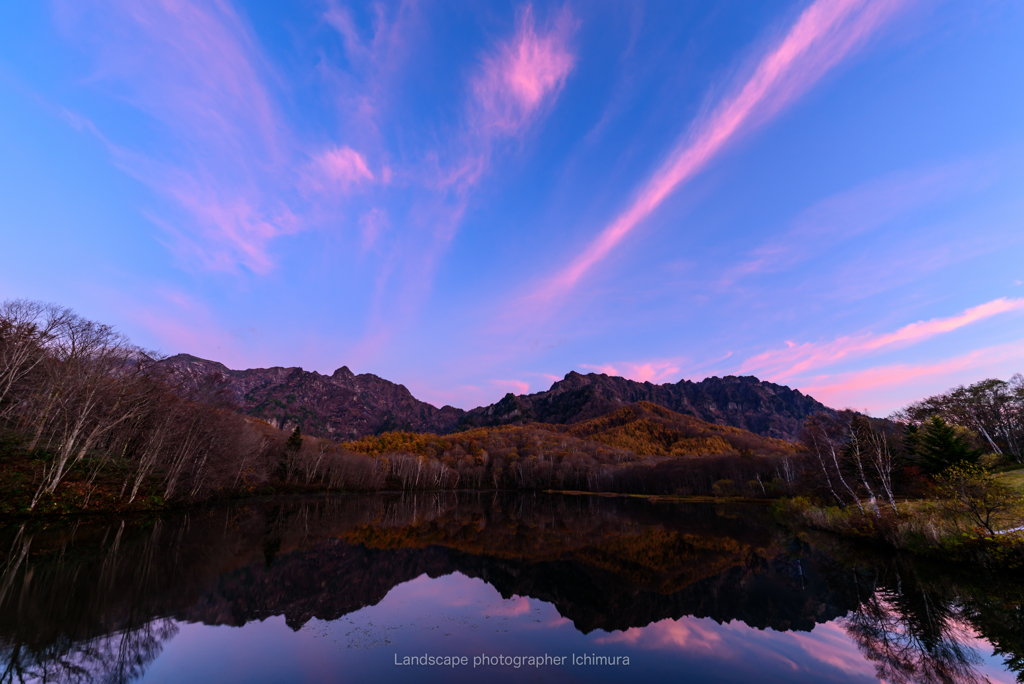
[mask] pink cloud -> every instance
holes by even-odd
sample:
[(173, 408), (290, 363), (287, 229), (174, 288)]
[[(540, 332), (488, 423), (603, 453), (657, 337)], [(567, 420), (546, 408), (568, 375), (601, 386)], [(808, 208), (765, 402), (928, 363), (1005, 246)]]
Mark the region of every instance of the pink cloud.
[[(337, 93), (337, 113), (346, 131), (357, 139), (380, 142), (396, 93), (403, 87), (401, 70), (410, 57), (428, 47), (418, 43), (419, 9), (417, 3), (403, 2), (388, 8), (382, 3), (374, 3), (367, 8), (371, 15), (371, 31), (365, 37), (347, 8), (336, 6), (332, 0), (322, 16), (325, 23), (335, 29), (342, 38), (346, 59), (343, 65), (335, 66), (323, 61), (317, 68), (330, 83), (331, 90)], [(385, 167), (382, 174), (384, 184), (390, 183), (392, 169)]]
[[(373, 21), (373, 32), (369, 40), (364, 40), (348, 9), (336, 6), (333, 2), (323, 16), (324, 20), (341, 35), (348, 61), (363, 73), (372, 73), (380, 81), (380, 76), (396, 70), (401, 62), (406, 58), (411, 42), (407, 34), (413, 19), (412, 15), (414, 7), (413, 3), (401, 3), (393, 19), (389, 20), (386, 8), (381, 4), (372, 5)], [(379, 91), (370, 96), (370, 108), (376, 109), (375, 99), (381, 95)]]
[(620, 643), (647, 649), (668, 649), (687, 652), (711, 652), (720, 656), (732, 650), (722, 638), (723, 627), (708, 618), (684, 618), (679, 620), (667, 619), (642, 627), (635, 627), (595, 639), (594, 643), (605, 645)]
[[(419, 168), (405, 171), (400, 177), (403, 182), (417, 184), (431, 192), (418, 198), (410, 209), (406, 225), (429, 228), (393, 246), (396, 265), (392, 272), (400, 282), (393, 288), (395, 304), (383, 316), (375, 306), (368, 337), (378, 337), (384, 327), (390, 334), (413, 318), (422, 301), (429, 294), (436, 267), (457, 232), (468, 205), (470, 195), (491, 167), (497, 142), (526, 135), (556, 100), (575, 64), (570, 42), (577, 24), (568, 10), (563, 10), (549, 23), (540, 26), (535, 20), (531, 6), (518, 11), (514, 33), (496, 43), (481, 56), (479, 67), (468, 77), (465, 109), (458, 125), (438, 148), (426, 153)], [(331, 20), (342, 33), (353, 54), (358, 58), (367, 53), (347, 14), (343, 11)]]
[(152, 222), (161, 227), (174, 239), (173, 248), (181, 255), (189, 255), (210, 270), (233, 271), (239, 263), (258, 274), (264, 274), (274, 269), (274, 263), (267, 251), (269, 241), (280, 235), (296, 232), (300, 227), (300, 221), (286, 205), (280, 205), (275, 216), (269, 206), (259, 206), (260, 200), (244, 192), (226, 196), (214, 183), (205, 186), (183, 173), (175, 173), (162, 189), (191, 215), (195, 222), (190, 230), (175, 226), (168, 221), (146, 212)]
[(529, 383), (518, 380), (491, 380), (492, 384), (509, 392), (520, 395), (529, 393)]
[(430, 163), (428, 184), (442, 191), (454, 190), (460, 198), (477, 184), (490, 166), (493, 144), (500, 139), (521, 136), (527, 132), (540, 116), (557, 98), (577, 60), (569, 45), (577, 24), (568, 10), (563, 10), (549, 26), (539, 28), (535, 23), (532, 6), (528, 5), (517, 13), (515, 32), (506, 40), (500, 41), (480, 57), (480, 66), (468, 81), (469, 96), (462, 130), (449, 140), (447, 149), (427, 155)]
[(516, 33), (509, 41), (499, 44), (493, 53), (484, 57), (481, 71), (472, 79), (471, 86), (475, 107), (472, 121), (480, 133), (488, 136), (517, 134), (525, 128), (544, 104), (556, 97), (575, 63), (575, 58), (567, 45), (574, 30), (574, 23), (567, 12), (563, 12), (554, 26), (547, 31), (538, 32), (533, 19), (532, 7), (528, 5), (518, 13)]
[[(417, 398), (437, 406), (448, 404), (466, 409), (489, 405), (502, 399), (504, 395), (510, 392), (517, 395), (529, 394), (532, 385), (527, 381), (515, 379), (493, 379), (480, 384), (464, 384), (452, 387), (447, 390), (439, 390), (436, 378), (413, 377), (407, 378), (405, 384)], [(460, 360), (457, 373), (485, 373), (489, 365), (482, 356), (471, 356)], [(473, 367), (473, 371), (467, 369), (467, 364)]]
[(502, 616), (517, 616), (529, 614), (532, 608), (529, 597), (515, 595), (510, 599), (504, 600), (496, 606), (493, 606), (486, 612), (491, 615)]
[[(86, 48), (94, 66), (87, 82), (156, 121), (151, 138), (129, 149), (118, 141), (119, 133), (105, 131), (78, 116), (68, 114), (74, 127), (92, 132), (108, 146), (115, 164), (170, 201), (166, 206), (145, 209), (145, 214), (165, 232), (164, 243), (185, 261), (210, 270), (237, 272), (240, 266), (262, 275), (276, 268), (270, 245), (275, 240), (333, 217), (337, 206), (320, 206), (334, 197), (378, 180), (364, 154), (351, 145), (333, 145), (310, 152), (298, 141), (274, 97), (280, 81), (247, 21), (228, 4), (213, 0), (195, 0), (142, 4), (119, 0), (97, 7), (57, 0), (54, 17), (70, 39)], [(357, 46), (378, 71), (401, 42), (398, 22), (385, 24), (382, 16), (372, 44)], [(373, 144), (358, 137), (373, 126), (350, 127), (350, 136), (373, 148)], [(368, 92), (354, 92), (356, 84), (347, 82), (344, 94), (372, 101)], [(379, 179), (390, 183), (393, 172), (385, 165)], [(159, 158), (147, 148), (164, 150)]]
[(783, 381), (811, 370), (827, 366), (848, 358), (859, 356), (887, 348), (900, 348), (918, 343), (935, 336), (949, 332), (996, 315), (1024, 310), (1024, 298), (1000, 298), (968, 309), (957, 315), (912, 323), (893, 332), (879, 335), (867, 333), (851, 337), (842, 337), (827, 343), (808, 343), (796, 344), (788, 341), (785, 348), (768, 351), (746, 360), (740, 367), (740, 373), (759, 373), (774, 381)]
[(310, 181), (311, 189), (320, 192), (328, 191), (332, 189), (348, 190), (354, 185), (364, 182), (374, 180), (374, 176), (368, 167), (364, 156), (347, 146), (330, 148), (319, 153), (313, 157)]
[(810, 633), (793, 632), (785, 633), (785, 637), (793, 641), (812, 658), (849, 674), (871, 677), (875, 674), (875, 669), (838, 623), (829, 622), (817, 625)]
[(581, 364), (581, 368), (613, 376), (621, 376), (639, 382), (651, 382), (655, 384), (678, 381), (681, 369), (676, 362), (665, 360), (653, 360), (641, 362), (618, 362), (614, 364), (595, 365)]
[(137, 287), (112, 289), (91, 284), (87, 285), (96, 297), (110, 308), (114, 320), (120, 319), (132, 337), (153, 348), (154, 352), (172, 355), (184, 352), (219, 361), (231, 368), (244, 368), (253, 359), (240, 347), (262, 334), (257, 330), (230, 330), (223, 327), (222, 320), (201, 301), (182, 291), (171, 287), (159, 286), (152, 290), (139, 282)]
[(640, 189), (634, 201), (589, 244), (580, 255), (531, 297), (542, 306), (573, 289), (583, 276), (606, 257), (681, 184), (690, 179), (703, 168), (724, 148), (747, 129), (767, 119), (788, 105), (863, 43), (903, 4), (904, 0), (818, 0), (804, 11), (779, 45), (760, 60), (752, 75), (735, 94), (719, 103), (708, 117), (696, 123), (671, 153), (666, 161)]
[(1024, 339), (1010, 343), (983, 348), (936, 362), (920, 364), (893, 364), (840, 374), (818, 376), (797, 384), (800, 390), (831, 406), (850, 406), (880, 414), (887, 413), (928, 395), (944, 391), (959, 384), (976, 381), (981, 377), (1007, 377), (1015, 372), (1019, 372), (1024, 364)]
[(621, 376), (622, 374), (616, 367), (610, 364), (600, 365), (581, 364), (580, 367), (591, 371), (612, 376)]
[(68, 37), (88, 48), (94, 67), (87, 81), (157, 122), (148, 146), (169, 150), (159, 158), (147, 152), (130, 151), (107, 139), (119, 136), (90, 127), (111, 149), (115, 164), (171, 201), (176, 210), (149, 211), (160, 216), (156, 223), (167, 230), (173, 249), (211, 269), (234, 270), (239, 264), (261, 274), (274, 268), (267, 246), (274, 237), (296, 231), (303, 224), (281, 197), (292, 187), (286, 171), (294, 147), (267, 84), (276, 79), (247, 23), (227, 3), (182, 1), (159, 3), (114, 2), (98, 7), (62, 2), (55, 5), (55, 18)]

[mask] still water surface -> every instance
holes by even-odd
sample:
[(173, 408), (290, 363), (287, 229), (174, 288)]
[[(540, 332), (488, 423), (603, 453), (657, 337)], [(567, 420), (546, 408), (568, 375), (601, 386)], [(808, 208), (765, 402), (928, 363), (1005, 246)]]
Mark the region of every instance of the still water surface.
[(827, 538), (797, 540), (773, 523), (764, 507), (656, 503), (632, 499), (548, 495), (423, 493), (273, 499), (150, 518), (4, 527), (0, 531), (3, 566), (0, 581), (0, 681), (288, 682), (393, 681), (579, 682), (662, 681), (705, 682), (1014, 682), (1024, 666), (1024, 582), (1011, 577), (988, 577), (863, 548), (856, 549)]

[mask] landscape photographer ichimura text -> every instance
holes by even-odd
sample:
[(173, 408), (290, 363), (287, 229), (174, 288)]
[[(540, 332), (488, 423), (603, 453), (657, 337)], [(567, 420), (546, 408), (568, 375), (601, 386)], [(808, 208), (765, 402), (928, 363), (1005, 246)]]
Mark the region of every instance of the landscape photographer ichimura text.
[(483, 653), (474, 656), (440, 655), (427, 654), (401, 657), (394, 653), (394, 662), (395, 666), (420, 666), (456, 668), (465, 666), (480, 667), (510, 667), (515, 668), (530, 667), (537, 668), (554, 665), (597, 666), (628, 666), (630, 662), (629, 656), (608, 656), (593, 654), (572, 654), (568, 656), (554, 656), (547, 654), (522, 656), (490, 655)]

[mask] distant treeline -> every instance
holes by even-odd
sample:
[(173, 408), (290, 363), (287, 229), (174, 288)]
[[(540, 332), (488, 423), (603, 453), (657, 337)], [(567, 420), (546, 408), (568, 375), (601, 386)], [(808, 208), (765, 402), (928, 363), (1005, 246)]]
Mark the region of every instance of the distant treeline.
[(554, 489), (709, 496), (771, 497), (815, 492), (846, 505), (872, 499), (892, 501), (919, 485), (920, 475), (951, 459), (992, 451), (1020, 461), (1024, 396), (1020, 375), (1007, 383), (992, 380), (920, 402), (887, 422), (848, 412), (808, 419), (801, 445), (764, 437), (737, 428), (714, 425), (644, 402), (628, 405), (608, 415), (571, 425), (535, 424), (474, 429), (449, 435), (392, 432), (342, 444), (280, 429), (242, 414), (226, 398), (225, 379), (214, 375), (186, 385), (163, 370), (156, 355), (138, 348), (111, 327), (82, 318), (66, 308), (19, 300), (0, 305), (0, 513), (161, 506), (223, 496), (294, 490), (475, 489)]

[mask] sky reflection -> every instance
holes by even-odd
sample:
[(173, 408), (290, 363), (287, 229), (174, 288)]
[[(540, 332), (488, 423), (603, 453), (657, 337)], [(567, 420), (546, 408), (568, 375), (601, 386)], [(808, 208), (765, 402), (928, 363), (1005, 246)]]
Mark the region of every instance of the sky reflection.
[[(1024, 627), (1018, 609), (1024, 585), (909, 557), (838, 548), (842, 555), (782, 535), (765, 520), (763, 509), (689, 504), (669, 507), (642, 502), (554, 497), (480, 497), (469, 493), (432, 502), (400, 495), (270, 500), (127, 524), (111, 546), (113, 522), (92, 521), (64, 529), (43, 527), (26, 532), (0, 528), (0, 548), (32, 547), (25, 562), (2, 571), (0, 585), (12, 589), (0, 598), (0, 681), (123, 682), (551, 681), (836, 682), (976, 684), (985, 681), (1010, 684), (1009, 668), (1021, 669)], [(557, 656), (562, 664), (472, 666), (480, 656)], [(466, 657), (465, 667), (396, 665), (396, 659), (428, 655)], [(629, 659), (629, 665), (595, 666), (572, 661), (582, 655)], [(567, 527), (556, 534), (542, 524), (554, 520)]]
[[(867, 659), (844, 628), (844, 619), (819, 625), (810, 632), (783, 632), (755, 629), (738, 620), (720, 624), (709, 618), (682, 617), (611, 633), (598, 629), (585, 636), (550, 603), (517, 595), (504, 599), (489, 583), (457, 573), (434, 578), (424, 575), (394, 587), (381, 602), (332, 621), (313, 619), (294, 632), (280, 615), (237, 628), (184, 624), (146, 673), (143, 682), (199, 681), (483, 681), (620, 681), (638, 676), (660, 678), (685, 674), (688, 682), (876, 682), (875, 665)], [(473, 667), (472, 657), (485, 653), (491, 656), (592, 654), (630, 657), (629, 666), (575, 666), (513, 667)], [(395, 658), (426, 655), (469, 657), (466, 667), (395, 666)], [(1013, 682), (996, 658), (987, 657), (979, 671), (993, 682)], [(972, 643), (985, 657), (993, 651), (983, 639)]]

